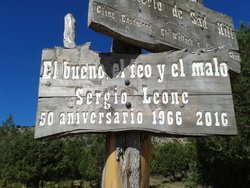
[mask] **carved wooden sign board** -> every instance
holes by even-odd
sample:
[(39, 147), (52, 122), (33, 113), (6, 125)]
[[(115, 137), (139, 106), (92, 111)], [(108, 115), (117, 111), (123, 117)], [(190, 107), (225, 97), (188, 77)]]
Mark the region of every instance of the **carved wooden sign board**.
[(56, 48), (43, 50), (39, 91), (39, 99), (35, 134), (35, 138), (40, 138), (61, 135), (84, 133), (98, 133), (126, 131), (143, 131), (166, 135), (187, 135), (191, 136), (216, 134), (217, 135), (233, 135), (237, 133), (229, 75), (228, 71), (229, 63), (225, 57), (226, 50), (209, 51), (198, 53), (191, 53), (183, 51), (142, 55), (129, 55), (109, 53), (105, 54), (99, 54), (89, 49), (88, 44), (72, 49)]
[(190, 0), (134, 0), (128, 0), (124, 1), (120, 0), (89, 0), (89, 27), (97, 31), (121, 40), (136, 46), (150, 50), (154, 52), (162, 52), (171, 49), (188, 49), (192, 51), (199, 49), (210, 49), (220, 47), (228, 48), (228, 53), (224, 55), (229, 57), (234, 65), (234, 71), (240, 73), (240, 56), (237, 50), (239, 50), (235, 34), (233, 22), (231, 18), (223, 14), (216, 12)]

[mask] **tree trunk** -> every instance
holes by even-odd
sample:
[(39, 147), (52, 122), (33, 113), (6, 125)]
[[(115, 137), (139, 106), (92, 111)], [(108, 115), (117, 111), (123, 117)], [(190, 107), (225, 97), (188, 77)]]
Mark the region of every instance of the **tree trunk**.
[(7, 186), (7, 180), (5, 178), (4, 181), (3, 188), (6, 188)]
[(44, 180), (41, 180), (41, 188), (45, 187), (44, 186)]

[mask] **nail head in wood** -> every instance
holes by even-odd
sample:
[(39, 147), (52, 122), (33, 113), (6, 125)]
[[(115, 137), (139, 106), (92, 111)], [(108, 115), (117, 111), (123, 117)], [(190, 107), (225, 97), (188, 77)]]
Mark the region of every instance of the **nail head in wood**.
[(130, 82), (127, 78), (125, 81), (125, 85), (128, 86), (130, 85)]
[(132, 107), (131, 103), (129, 102), (126, 103), (126, 108), (129, 109)]

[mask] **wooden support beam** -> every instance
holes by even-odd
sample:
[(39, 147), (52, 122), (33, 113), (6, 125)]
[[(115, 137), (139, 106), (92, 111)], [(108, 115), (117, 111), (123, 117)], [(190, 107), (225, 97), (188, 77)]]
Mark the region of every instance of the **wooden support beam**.
[(151, 137), (148, 135), (140, 133), (122, 133), (118, 134), (111, 134), (107, 135), (106, 142), (106, 160), (105, 165), (103, 173), (102, 188), (149, 188), (150, 166), (151, 159), (152, 153), (152, 148)]
[[(149, 188), (150, 162), (151, 161), (152, 149), (151, 137), (145, 134), (141, 133), (128, 133), (124, 132), (119, 134), (111, 134), (107, 135), (106, 142), (106, 157), (105, 166), (103, 171), (102, 188)], [(141, 53), (141, 49), (133, 46), (128, 45), (122, 41), (114, 40), (112, 47), (112, 51), (116, 53), (124, 53), (137, 54)]]
[(75, 38), (75, 24), (76, 22), (74, 16), (70, 13), (69, 13), (65, 16), (64, 21), (65, 19), (64, 30), (64, 38), (63, 43), (64, 41), (64, 46), (65, 48), (69, 48), (72, 49), (76, 47)]
[(192, 1), (203, 5), (204, 4), (204, 0), (190, 0)]

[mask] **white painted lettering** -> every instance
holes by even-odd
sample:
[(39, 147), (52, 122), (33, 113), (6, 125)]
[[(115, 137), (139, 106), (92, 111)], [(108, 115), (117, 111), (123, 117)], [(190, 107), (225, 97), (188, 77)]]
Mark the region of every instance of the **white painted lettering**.
[(179, 9), (177, 7), (175, 3), (173, 10), (172, 11), (174, 17), (181, 19), (183, 18), (182, 15), (183, 17), (183, 12)]
[(161, 111), (163, 110), (158, 111), (154, 110), (152, 113), (152, 124), (155, 125), (159, 124), (162, 125), (171, 126), (178, 125), (176, 126), (181, 126), (183, 122), (182, 117), (182, 113), (179, 111), (174, 112), (172, 111)]
[(193, 24), (200, 27), (200, 28), (204, 29), (208, 29), (207, 24), (206, 16), (201, 14), (202, 13), (196, 13), (192, 11), (191, 10), (190, 14), (192, 22), (192, 24)]
[(224, 126), (224, 127), (228, 126), (228, 114), (223, 112), (222, 113), (214, 112), (216, 113), (208, 112), (202, 112), (198, 111), (196, 114), (197, 119), (196, 124), (198, 126), (205, 126), (209, 127), (213, 126), (217, 127)]
[(159, 75), (160, 77), (158, 79), (158, 83), (162, 83), (164, 79), (164, 78), (165, 64), (158, 64), (157, 66)]

